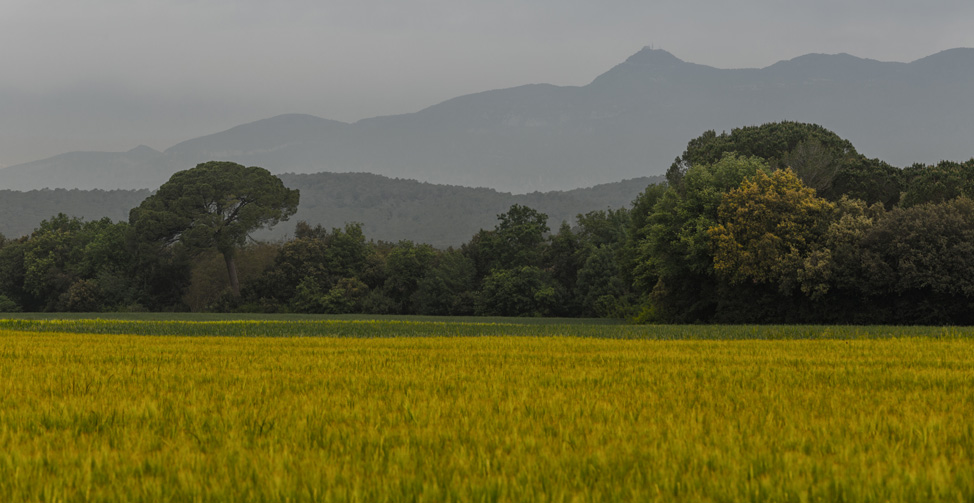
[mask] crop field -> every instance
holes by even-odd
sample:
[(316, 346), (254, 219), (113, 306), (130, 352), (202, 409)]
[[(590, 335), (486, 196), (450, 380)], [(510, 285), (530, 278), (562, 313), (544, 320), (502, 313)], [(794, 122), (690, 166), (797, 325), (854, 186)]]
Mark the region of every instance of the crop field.
[(650, 327), (615, 324), (438, 322), (430, 320), (307, 319), (208, 321), (41, 319), (0, 319), (0, 501), (954, 501), (974, 501), (974, 331), (967, 328), (879, 327)]

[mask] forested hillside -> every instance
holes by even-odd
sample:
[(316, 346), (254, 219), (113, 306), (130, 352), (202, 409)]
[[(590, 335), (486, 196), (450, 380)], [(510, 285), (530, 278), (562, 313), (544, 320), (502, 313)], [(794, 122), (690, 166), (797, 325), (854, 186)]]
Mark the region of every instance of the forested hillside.
[[(286, 174), (281, 176), (286, 186), (301, 190), (301, 204), (293, 220), (301, 220), (327, 228), (342, 227), (348, 222), (360, 222), (367, 238), (388, 241), (410, 240), (439, 247), (457, 246), (465, 242), (480, 229), (493, 227), (498, 215), (514, 204), (529, 206), (547, 214), (554, 225), (564, 221), (572, 222), (576, 215), (595, 210), (626, 208), (648, 184), (661, 182), (663, 177), (644, 177), (583, 189), (514, 195), (490, 189), (429, 184), (412, 180), (395, 179), (364, 173), (320, 173), (311, 175)], [(293, 234), (293, 226), (279, 226), (273, 233), (260, 235), (267, 237), (281, 237), (286, 233)]]
[[(291, 221), (303, 220), (327, 228), (344, 226), (347, 221), (360, 223), (369, 239), (392, 241), (407, 239), (440, 247), (459, 245), (480, 229), (492, 227), (495, 217), (513, 204), (528, 205), (548, 214), (552, 222), (571, 221), (577, 214), (600, 209), (626, 207), (648, 184), (660, 181), (661, 177), (635, 179), (570, 191), (514, 195), (489, 189), (438, 185), (363, 173), (320, 173), (316, 174), (286, 174), (279, 176), (288, 187), (300, 190), (302, 195), (298, 213)], [(127, 220), (130, 211), (151, 193), (147, 190), (130, 191), (74, 190), (57, 189), (21, 192), (0, 190), (0, 234), (13, 238), (29, 234), (43, 221), (60, 213), (89, 220), (107, 217), (113, 220)], [(272, 231), (262, 231), (255, 234), (258, 239), (278, 239), (294, 234), (294, 223), (277, 225)]]
[(43, 220), (48, 219), (60, 213), (88, 220), (96, 220), (107, 217), (112, 220), (126, 220), (130, 209), (136, 206), (150, 194), (150, 190), (112, 190), (45, 189), (26, 191), (0, 190), (0, 233), (10, 239), (30, 234)]

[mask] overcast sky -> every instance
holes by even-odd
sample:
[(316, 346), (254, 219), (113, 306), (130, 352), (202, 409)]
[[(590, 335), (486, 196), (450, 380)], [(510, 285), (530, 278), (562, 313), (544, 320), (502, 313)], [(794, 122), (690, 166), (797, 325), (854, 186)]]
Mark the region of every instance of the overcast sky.
[(306, 113), (349, 122), (373, 116), (412, 112), (458, 95), (531, 83), (583, 85), (648, 44), (668, 51), (683, 60), (724, 68), (763, 67), (810, 52), (847, 54), (886, 61), (911, 61), (949, 48), (974, 46), (974, 3), (969, 0), (737, 0), (591, 0), (277, 0), (0, 0), (0, 125), (0, 165), (12, 165), (72, 150), (127, 150), (141, 143), (162, 150), (180, 141), (282, 113)]

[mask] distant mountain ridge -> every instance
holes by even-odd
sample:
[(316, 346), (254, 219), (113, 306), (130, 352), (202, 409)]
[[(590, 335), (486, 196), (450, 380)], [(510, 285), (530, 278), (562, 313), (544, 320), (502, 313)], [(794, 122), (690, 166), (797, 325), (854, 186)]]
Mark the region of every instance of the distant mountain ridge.
[[(549, 226), (555, 231), (563, 220), (572, 223), (577, 214), (597, 210), (626, 207), (650, 184), (662, 182), (662, 178), (639, 178), (568, 191), (515, 195), (490, 189), (440, 185), (363, 173), (319, 173), (315, 174), (280, 174), (286, 186), (301, 190), (301, 199), (296, 216), (268, 231), (260, 231), (255, 236), (261, 239), (279, 239), (293, 233), (295, 223), (300, 220), (328, 228), (341, 227), (350, 222), (362, 223), (367, 238), (393, 242), (406, 239), (439, 247), (456, 246), (466, 242), (479, 230), (493, 228), (498, 214), (506, 212), (512, 204), (527, 205), (549, 215)], [(139, 205), (151, 192), (147, 190), (58, 190), (0, 191), (0, 233), (9, 239), (29, 234), (44, 220), (61, 213), (89, 220), (104, 218), (127, 221), (130, 209)]]
[(581, 87), (535, 84), (459, 96), (411, 114), (370, 118), (351, 124), (301, 114), (280, 115), (180, 143), (160, 152), (142, 146), (124, 153), (71, 153), (0, 170), (0, 188), (26, 190), (47, 187), (86, 188), (156, 188), (174, 172), (210, 160), (228, 160), (265, 167), (275, 173), (364, 172), (443, 184), (493, 188), (519, 194), (536, 190), (562, 190), (663, 173), (673, 159), (681, 154), (688, 140), (703, 132), (783, 120), (817, 123), (852, 141), (862, 153), (902, 167), (917, 162), (933, 163), (943, 159), (966, 160), (974, 155), (970, 141), (974, 132), (974, 48), (951, 49), (908, 63), (874, 61), (845, 54), (809, 54), (759, 69), (722, 69), (686, 62), (663, 50), (644, 49)]

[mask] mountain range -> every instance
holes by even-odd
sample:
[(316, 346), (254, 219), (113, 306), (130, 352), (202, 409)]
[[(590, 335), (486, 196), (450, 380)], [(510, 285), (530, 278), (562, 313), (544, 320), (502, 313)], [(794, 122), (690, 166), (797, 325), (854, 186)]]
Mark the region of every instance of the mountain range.
[(117, 189), (156, 188), (174, 172), (210, 160), (228, 160), (267, 168), (274, 173), (361, 172), (441, 184), (491, 188), (514, 193), (571, 189), (663, 173), (689, 140), (708, 130), (723, 130), (781, 120), (817, 123), (850, 140), (860, 152), (899, 166), (948, 160), (965, 160), (974, 155), (974, 49), (954, 48), (910, 63), (882, 62), (847, 55), (810, 54), (759, 69), (722, 69), (686, 62), (665, 51), (645, 48), (583, 86), (528, 85), (461, 96), (413, 113), (344, 123), (307, 115), (282, 115), (179, 143), (161, 152), (142, 145), (126, 152), (73, 152), (0, 170), (0, 189), (27, 190), (46, 188)]

